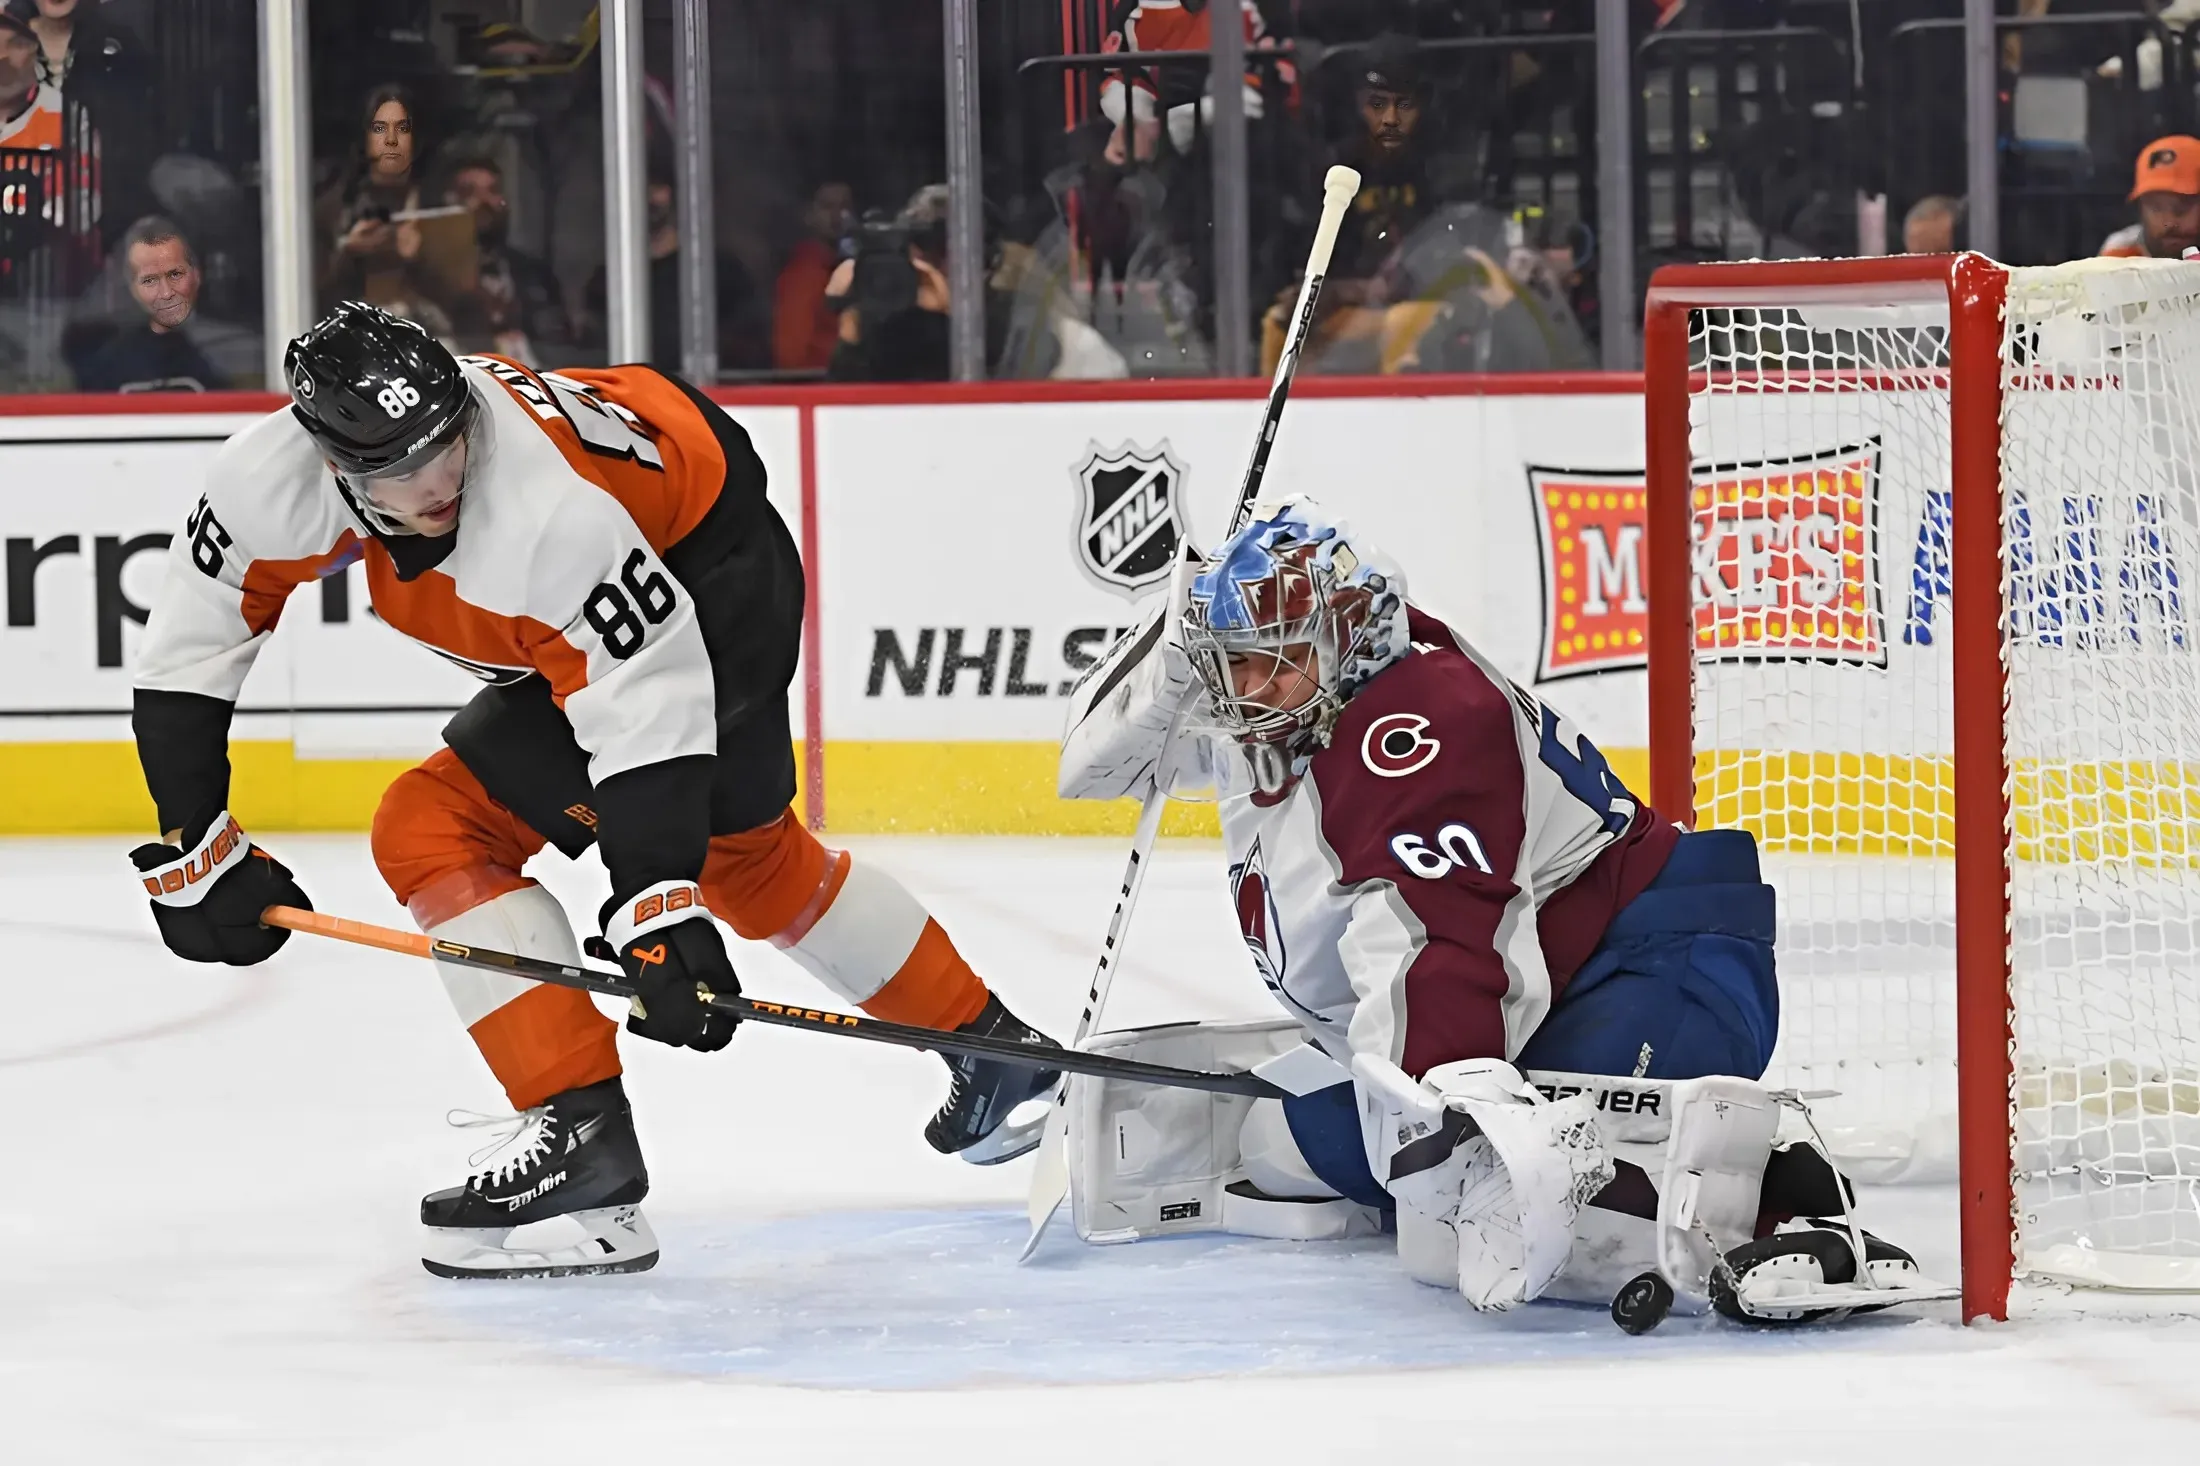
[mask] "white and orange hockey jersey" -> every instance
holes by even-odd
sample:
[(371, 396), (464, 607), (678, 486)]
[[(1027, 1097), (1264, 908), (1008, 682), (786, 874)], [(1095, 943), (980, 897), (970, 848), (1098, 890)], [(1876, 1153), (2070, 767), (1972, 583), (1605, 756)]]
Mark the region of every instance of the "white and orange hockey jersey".
[(139, 690), (190, 693), (232, 704), (294, 588), (364, 560), (373, 608), (394, 629), (493, 683), (542, 675), (589, 755), (594, 782), (640, 766), (714, 751), (713, 675), (693, 604), (659, 558), (705, 518), (727, 478), (726, 454), (696, 405), (674, 383), (645, 367), (543, 374), (496, 356), (459, 359), (483, 409), (472, 432), (459, 529), (447, 539), (377, 538), (354, 512), (311, 437), (286, 407), (239, 433), (217, 454), (205, 491), (174, 542), (136, 664)]

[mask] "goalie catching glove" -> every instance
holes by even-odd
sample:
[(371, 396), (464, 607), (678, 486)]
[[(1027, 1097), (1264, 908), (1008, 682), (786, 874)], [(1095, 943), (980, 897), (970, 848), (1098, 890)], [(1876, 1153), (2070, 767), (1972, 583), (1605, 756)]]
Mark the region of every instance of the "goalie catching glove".
[(690, 880), (662, 881), (623, 901), (615, 898), (602, 910), (604, 955), (615, 958), (636, 990), (625, 1027), (645, 1039), (708, 1052), (726, 1047), (737, 1021), (731, 1014), (705, 1004), (698, 989), (720, 996), (739, 996), (741, 989), (718, 932), (707, 913), (699, 887)]
[(264, 851), (255, 847), (226, 809), (183, 848), (159, 841), (145, 843), (130, 851), (164, 943), (176, 955), (190, 961), (248, 966), (265, 960), (279, 950), (292, 933), (260, 924), (261, 913), (271, 904), (313, 909), (289, 869)]
[(1570, 1258), (1575, 1218), (1587, 1201), (1610, 1183), (1614, 1171), (1587, 1094), (1547, 1101), (1511, 1064), (1488, 1058), (1437, 1065), (1418, 1083), (1385, 1059), (1361, 1053), (1352, 1068), (1377, 1114), (1375, 1173), (1398, 1204), (1400, 1261), (1423, 1282), (1453, 1281), (1466, 1301), (1481, 1311), (1501, 1311), (1541, 1296)]

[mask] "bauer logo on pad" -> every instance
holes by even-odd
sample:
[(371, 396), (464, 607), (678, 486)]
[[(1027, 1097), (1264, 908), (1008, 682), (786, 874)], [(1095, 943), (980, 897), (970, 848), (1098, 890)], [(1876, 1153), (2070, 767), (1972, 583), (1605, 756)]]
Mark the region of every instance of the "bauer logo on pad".
[(1079, 559), (1089, 576), (1112, 589), (1133, 594), (1166, 578), (1185, 537), (1181, 519), (1181, 498), (1186, 470), (1174, 458), (1168, 441), (1151, 450), (1125, 444), (1109, 452), (1092, 442), (1074, 474), (1078, 495), (1076, 545)]

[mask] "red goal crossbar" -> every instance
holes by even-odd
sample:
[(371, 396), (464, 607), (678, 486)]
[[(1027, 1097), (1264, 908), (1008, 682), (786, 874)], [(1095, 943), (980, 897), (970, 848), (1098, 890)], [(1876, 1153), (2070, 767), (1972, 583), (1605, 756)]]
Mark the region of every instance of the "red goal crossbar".
[(1690, 440), (1689, 395), (1704, 379), (1691, 359), (1690, 313), (1701, 308), (1944, 303), (1948, 311), (1952, 524), (1951, 533), (1957, 1033), (1963, 1316), (2005, 1318), (2016, 1257), (2012, 1145), (2014, 1046), (2009, 984), (2008, 799), (2000, 479), (2004, 268), (1978, 254), (1666, 266), (1652, 275), (1644, 313), (1651, 799), (1666, 816), (1695, 823), (1694, 598), (1691, 564), (1693, 467)]

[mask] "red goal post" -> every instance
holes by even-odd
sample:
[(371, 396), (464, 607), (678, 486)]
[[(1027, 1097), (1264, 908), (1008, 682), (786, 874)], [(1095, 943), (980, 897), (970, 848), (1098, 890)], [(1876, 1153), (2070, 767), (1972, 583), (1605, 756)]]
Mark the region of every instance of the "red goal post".
[[(2104, 839), (2128, 856), (2149, 901), (2175, 882), (2161, 929), (2181, 938), (2200, 835), (2200, 797), (2185, 805), (2182, 751), (2139, 767), (2118, 752), (2022, 762), (2021, 788), (2052, 782), (2060, 803), (2040, 817), (2013, 809), (2011, 746), (2011, 589), (2069, 595), (2088, 567), (2045, 568), (2070, 538), (2031, 538), (2058, 489), (2005, 497), (2005, 391), (2022, 400), (2032, 462), (2057, 384), (2077, 412), (2130, 413), (2142, 368), (2120, 338), (2093, 380), (2041, 377), (2062, 370), (2044, 342), (2111, 331), (2080, 306), (2021, 330), (2008, 324), (2012, 278), (2036, 290), (2067, 283), (1967, 255), (1667, 266), (1652, 276), (1645, 310), (1650, 796), (1662, 813), (1693, 824), (1706, 808), (1771, 828), (1805, 919), (1841, 936), (1801, 962), (1823, 991), (1783, 1019), (1782, 1050), (1819, 1042), (1818, 1065), (1889, 1085), (1888, 1111), (1934, 1084), (1949, 1026), (1965, 1318), (2004, 1317), (2019, 1273), (2120, 1288), (2192, 1287), (2200, 1274), (2186, 1222), (2157, 1215), (2183, 1185), (2200, 1214), (2200, 1172), (2190, 1171), (2192, 1058), (2200, 1036), (2190, 979), (2138, 964), (2128, 981), (2165, 987), (2166, 1036), (2129, 1058), (2106, 1037), (2055, 1033), (2023, 1069), (2012, 898), (2012, 841), (2086, 840), (2087, 858), (2050, 857), (2090, 871)], [(1933, 564), (1921, 530), (1902, 631), (1883, 614), (1899, 562), (1880, 549), (1882, 484), (1907, 473), (1945, 536)], [(2018, 921), (2058, 956), (2094, 928), (2081, 880), (2058, 869), (2063, 906)], [(2200, 343), (2200, 268), (2139, 279), (2164, 296), (2131, 308), (2152, 330), (2174, 311)], [(2086, 637), (2118, 653), (2086, 618), (2110, 599), (2095, 558), (2088, 601), (2034, 639), (2062, 655)], [(2136, 806), (2143, 781), (2149, 826), (2138, 835), (2069, 833), (2070, 809)], [(2188, 676), (2183, 620), (2173, 632), (2147, 631), (2156, 678)], [(2174, 567), (2138, 588), (2183, 612), (2183, 573)], [(2134, 1254), (2092, 1274), (2092, 1256), (2112, 1234)], [(1919, 650), (1934, 639), (1932, 592), (1946, 592), (1946, 644)], [(1953, 953), (1913, 938), (1953, 921)], [(2014, 570), (2004, 558), (2005, 533), (2028, 557)], [(2078, 976), (2113, 969), (2091, 948)], [(1841, 1042), (1879, 1055), (1850, 1066)], [(1805, 506), (1824, 541), (1803, 542)]]

